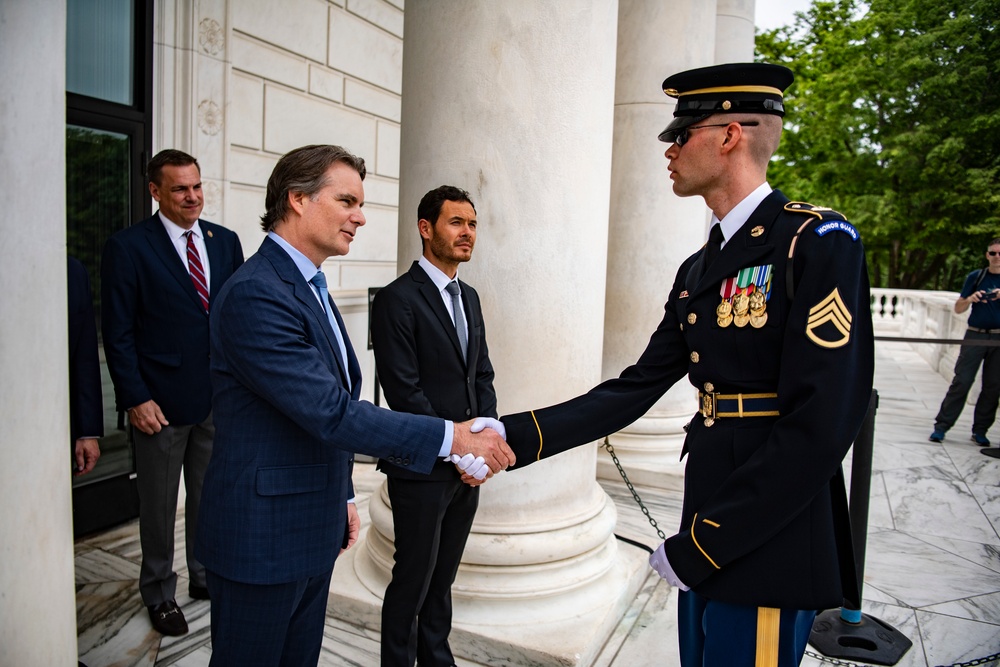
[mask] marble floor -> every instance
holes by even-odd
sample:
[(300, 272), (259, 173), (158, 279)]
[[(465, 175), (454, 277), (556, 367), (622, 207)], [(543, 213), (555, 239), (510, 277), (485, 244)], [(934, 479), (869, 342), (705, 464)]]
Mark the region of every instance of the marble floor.
[[(864, 592), (864, 611), (903, 632), (914, 644), (897, 664), (906, 667), (932, 667), (962, 664), (999, 664), (974, 661), (1000, 652), (1000, 460), (984, 457), (969, 440), (971, 407), (941, 444), (927, 442), (933, 417), (948, 385), (907, 343), (877, 343), (876, 387), (881, 395), (876, 424)], [(210, 657), (209, 602), (188, 599), (186, 572), (181, 569), (178, 600), (188, 620), (191, 633), (181, 638), (160, 637), (151, 627), (136, 590), (140, 556), (136, 521), (76, 542), (78, 645), (81, 660), (90, 667), (118, 665), (173, 665), (195, 667), (207, 665)], [(678, 664), (675, 635), (675, 592), (652, 573), (591, 667), (672, 667)], [(378, 664), (378, 634), (329, 618), (320, 665), (370, 667)], [(621, 482), (601, 482), (619, 509), (617, 534), (653, 547), (657, 536)], [(678, 523), (680, 499), (676, 493), (643, 487), (638, 489), (651, 513), (667, 533)], [(361, 464), (354, 475), (362, 517), (367, 518), (367, 498), (383, 478), (371, 465)], [(841, 663), (823, 660), (811, 646), (802, 665), (869, 664), (858, 660)], [(178, 519), (177, 554), (185, 552), (182, 519)], [(994, 428), (990, 440), (1000, 441), (1000, 428)], [(476, 663), (458, 660), (459, 667), (477, 667)], [(622, 541), (620, 549), (638, 549)]]

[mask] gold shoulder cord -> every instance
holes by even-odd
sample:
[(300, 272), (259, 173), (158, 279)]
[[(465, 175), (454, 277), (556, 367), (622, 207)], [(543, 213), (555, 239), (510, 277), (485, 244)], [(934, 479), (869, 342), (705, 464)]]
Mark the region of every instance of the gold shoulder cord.
[(536, 417), (533, 410), (530, 413), (532, 417), (536, 427), (538, 433), (539, 439), (539, 445), (536, 457), (536, 461), (539, 461), (541, 455), (543, 443), (542, 433)]

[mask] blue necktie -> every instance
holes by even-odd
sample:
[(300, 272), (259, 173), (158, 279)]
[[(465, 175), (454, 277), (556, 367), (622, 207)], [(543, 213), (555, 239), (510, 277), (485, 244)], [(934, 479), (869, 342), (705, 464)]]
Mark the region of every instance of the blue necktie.
[(327, 282), (325, 276), (320, 269), (310, 281), (318, 290), (321, 302), (337, 341), (349, 390), (351, 387), (345, 341), (336, 318), (333, 313), (332, 306), (327, 287)]

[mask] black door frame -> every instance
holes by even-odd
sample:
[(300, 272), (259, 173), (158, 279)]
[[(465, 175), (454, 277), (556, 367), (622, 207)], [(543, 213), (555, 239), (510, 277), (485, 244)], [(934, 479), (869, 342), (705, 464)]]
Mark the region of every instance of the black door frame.
[[(130, 138), (129, 211), (130, 224), (143, 219), (150, 215), (152, 202), (144, 174), (152, 146), (153, 50), (153, 0), (134, 0), (134, 36), (133, 105), (124, 105), (70, 92), (66, 92), (66, 124), (123, 134)], [(133, 469), (89, 483), (83, 477), (80, 484), (73, 487), (73, 517), (75, 538), (108, 528), (138, 517), (138, 497), (134, 464)], [(129, 431), (128, 446), (134, 453), (134, 445)], [(88, 270), (97, 273), (100, 267), (88, 266)], [(119, 425), (123, 424), (123, 415), (119, 414)]]

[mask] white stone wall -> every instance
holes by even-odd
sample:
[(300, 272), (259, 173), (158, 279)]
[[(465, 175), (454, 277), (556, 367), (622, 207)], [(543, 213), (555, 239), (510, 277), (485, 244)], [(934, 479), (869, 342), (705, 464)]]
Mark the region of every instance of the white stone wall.
[(306, 144), (329, 143), (342, 145), (367, 161), (365, 224), (346, 258), (329, 260), (324, 268), (362, 364), (367, 397), (372, 397), (374, 363), (367, 351), (367, 287), (387, 285), (396, 275), (404, 0), (166, 0), (157, 3), (154, 25), (154, 152), (170, 146), (193, 153), (201, 163), (206, 199), (204, 217), (238, 232), (247, 257), (257, 251), (263, 237), (258, 218), (263, 213), (266, 182), (276, 161), (285, 152)]

